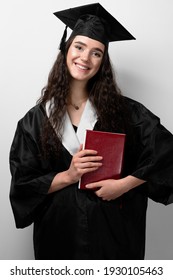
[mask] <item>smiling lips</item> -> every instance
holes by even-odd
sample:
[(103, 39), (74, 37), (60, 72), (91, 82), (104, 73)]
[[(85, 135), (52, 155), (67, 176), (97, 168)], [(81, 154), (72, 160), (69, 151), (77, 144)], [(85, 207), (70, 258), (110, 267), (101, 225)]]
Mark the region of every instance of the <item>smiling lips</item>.
[(75, 64), (79, 69), (84, 70), (89, 70), (90, 68), (86, 66), (76, 63)]

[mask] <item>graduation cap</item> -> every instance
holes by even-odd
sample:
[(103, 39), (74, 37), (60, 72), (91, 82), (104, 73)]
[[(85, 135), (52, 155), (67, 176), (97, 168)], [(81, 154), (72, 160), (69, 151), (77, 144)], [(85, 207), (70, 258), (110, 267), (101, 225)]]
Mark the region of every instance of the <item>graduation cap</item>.
[(112, 15), (98, 3), (93, 3), (95, 4), (90, 4), (76, 7), (60, 11), (54, 13), (54, 15), (60, 19), (66, 26), (60, 45), (61, 51), (65, 45), (65, 42), (67, 34), (67, 27), (73, 30), (70, 37), (80, 35), (86, 36), (92, 39), (97, 40), (107, 46), (109, 42), (116, 41), (136, 39), (112, 16)]

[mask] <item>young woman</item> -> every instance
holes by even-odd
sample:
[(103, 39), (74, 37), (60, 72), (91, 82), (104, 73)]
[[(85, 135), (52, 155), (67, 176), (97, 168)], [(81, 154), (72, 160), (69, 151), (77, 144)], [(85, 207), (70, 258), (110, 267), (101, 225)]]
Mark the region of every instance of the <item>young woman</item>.
[[(154, 115), (141, 104), (122, 95), (115, 81), (108, 53), (108, 43), (110, 37), (101, 16), (93, 14), (93, 5), (89, 5), (90, 15), (85, 12), (76, 24), (70, 37), (66, 42), (64, 37), (61, 43), (61, 49), (50, 73), (47, 84), (37, 105), (33, 108), (19, 121), (11, 149), (10, 156), (12, 179), (10, 197), (17, 227), (23, 228), (34, 222), (34, 247), (36, 259), (143, 259), (145, 251), (145, 227), (147, 203), (148, 197), (165, 204), (173, 203), (173, 157), (169, 157), (173, 152), (173, 135), (160, 124), (159, 118)], [(92, 183), (87, 186), (87, 190), (78, 190), (78, 183), (82, 175), (98, 169), (102, 166), (102, 157), (94, 150), (83, 149), (84, 133), (86, 129), (123, 133), (126, 133), (126, 142), (123, 175), (122, 179), (116, 180), (110, 179)]]

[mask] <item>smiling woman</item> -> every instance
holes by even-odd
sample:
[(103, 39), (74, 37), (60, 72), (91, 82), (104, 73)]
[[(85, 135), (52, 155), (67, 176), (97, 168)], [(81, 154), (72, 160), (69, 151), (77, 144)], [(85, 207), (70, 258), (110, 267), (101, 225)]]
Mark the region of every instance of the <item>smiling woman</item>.
[[(60, 51), (48, 77), (48, 81), (37, 104), (19, 121), (10, 152), (10, 164), (12, 177), (10, 197), (17, 228), (22, 228), (34, 223), (34, 250), (36, 259), (143, 259), (145, 254), (145, 232), (147, 201), (149, 197), (158, 202), (168, 204), (173, 202), (173, 157), (169, 157), (173, 152), (173, 135), (160, 124), (160, 119), (141, 104), (122, 95), (116, 83), (108, 52), (109, 42), (134, 39), (132, 35), (98, 3), (61, 11), (54, 14), (73, 30), (70, 36), (66, 41), (66, 28), (60, 44)], [(82, 149), (86, 129), (120, 133), (126, 134), (126, 139), (123, 176), (117, 180), (111, 178), (89, 184), (86, 190), (79, 190), (78, 185), (82, 175), (99, 169), (102, 165), (102, 156), (95, 150)]]
[[(74, 39), (71, 44), (67, 53), (67, 64), (68, 70), (70, 74), (73, 79), (82, 81), (84, 82), (84, 86), (85, 88), (86, 84), (98, 71), (102, 62), (103, 54), (104, 54), (105, 46), (101, 42), (97, 41), (85, 36), (81, 36), (77, 35)], [(74, 85), (74, 80), (73, 83)]]

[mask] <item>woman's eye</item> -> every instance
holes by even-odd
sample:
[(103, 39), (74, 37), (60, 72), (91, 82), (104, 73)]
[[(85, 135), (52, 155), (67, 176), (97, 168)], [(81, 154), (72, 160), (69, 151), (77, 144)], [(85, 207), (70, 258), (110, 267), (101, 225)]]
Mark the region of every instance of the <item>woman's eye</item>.
[(100, 58), (101, 57), (101, 53), (99, 52), (95, 52), (94, 50), (93, 55), (94, 56)]
[(75, 48), (79, 50), (82, 50), (82, 47), (78, 45), (76, 45)]

